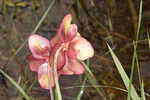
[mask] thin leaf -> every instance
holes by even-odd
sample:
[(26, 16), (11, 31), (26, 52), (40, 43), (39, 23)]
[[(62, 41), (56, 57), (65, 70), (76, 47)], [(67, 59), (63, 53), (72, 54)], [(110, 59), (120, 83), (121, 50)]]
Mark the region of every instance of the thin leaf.
[(25, 1), (21, 1), (23, 2), (18, 2), (16, 5), (16, 6), (21, 7), (25, 7), (29, 4)]
[[(140, 68), (138, 60), (137, 54), (136, 54), (137, 42), (134, 44), (134, 48), (133, 61), (132, 59), (133, 63), (132, 61), (132, 67), (130, 81), (128, 95), (128, 100), (130, 100), (130, 96), (129, 98), (130, 94), (131, 90), (130, 92), (132, 80), (134, 67), (135, 59), (136, 61), (137, 68), (138, 72), (138, 75), (140, 87), (141, 90), (142, 88), (142, 84), (141, 77)], [(142, 5), (143, 1), (141, 0), (140, 5), (139, 13), (138, 26), (136, 37), (136, 41), (138, 41), (140, 29), (142, 16)], [(142, 90), (140, 91), (141, 93), (142, 96)], [(131, 95), (132, 95), (132, 94), (131, 93)]]
[[(127, 89), (128, 89), (130, 81), (127, 75), (122, 66), (120, 62), (112, 50), (108, 44), (108, 47), (113, 59), (118, 70), (120, 75), (121, 75), (121, 77)], [(133, 100), (140, 100), (140, 98), (137, 93), (135, 89), (131, 83), (131, 96)]]
[(142, 7), (143, 1), (141, 0), (140, 3), (139, 16), (138, 23), (138, 27), (136, 40), (138, 41), (138, 40), (140, 29), (142, 17)]
[(36, 76), (32, 83), (29, 87), (28, 90), (31, 91), (33, 87), (36, 83), (37, 82), (37, 78)]
[(150, 50), (150, 38), (148, 30), (147, 31), (148, 40), (147, 38), (148, 41), (149, 47)]
[[(135, 58), (136, 58), (136, 47), (134, 46), (134, 54), (133, 53), (132, 66), (131, 66), (131, 73), (130, 73), (130, 83), (129, 83), (129, 87), (128, 87), (128, 96), (127, 96), (127, 100), (130, 100), (131, 99), (131, 85), (132, 85), (132, 80), (133, 80), (134, 66), (135, 66)], [(133, 42), (134, 43), (134, 42)], [(134, 45), (135, 45), (135, 44)]]
[[(31, 34), (35, 34), (41, 25), (44, 20), (47, 16), (48, 14), (55, 2), (55, 0), (52, 0), (52, 1), (47, 9), (38, 23), (34, 29)], [(13, 59), (20, 51), (25, 45), (27, 43), (28, 39), (26, 39), (22, 44), (21, 46), (20, 44), (20, 46), (16, 51), (9, 59), (7, 65), (10, 61), (14, 60)]]
[(11, 83), (12, 84), (17, 88), (22, 95), (26, 100), (32, 100), (30, 98), (20, 86), (9, 76), (6, 74), (8, 73), (6, 73), (2, 70), (0, 68), (0, 73), (2, 73)]
[(75, 100), (80, 100), (84, 92), (85, 87), (86, 83), (86, 79), (87, 81), (86, 77), (83, 82), (80, 90), (77, 96), (77, 99)]
[(91, 71), (87, 65), (83, 62), (82, 63), (85, 67), (86, 71), (85, 74), (89, 81), (93, 86), (101, 97), (103, 97), (104, 100), (106, 100), (106, 99), (100, 88), (94, 86), (97, 85), (98, 85), (98, 83), (96, 79)]
[(146, 100), (145, 97), (144, 86), (144, 82), (142, 81), (141, 93), (143, 94), (141, 94), (142, 98), (140, 99), (145, 100)]

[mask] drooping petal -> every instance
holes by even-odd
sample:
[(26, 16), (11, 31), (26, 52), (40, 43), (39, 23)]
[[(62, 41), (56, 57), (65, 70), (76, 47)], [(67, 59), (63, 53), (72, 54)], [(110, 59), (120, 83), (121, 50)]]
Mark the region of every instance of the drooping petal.
[(77, 75), (82, 74), (86, 71), (85, 70), (84, 65), (80, 63), (81, 62), (75, 59), (68, 58), (68, 63), (67, 61), (66, 67), (71, 71), (75, 73), (73, 74), (79, 74)]
[(65, 66), (60, 70), (57, 72), (61, 75), (73, 75), (75, 73), (73, 71), (69, 70), (67, 66)]
[(34, 57), (41, 59), (45, 58), (45, 57), (49, 56), (50, 49), (50, 45), (49, 40), (48, 40), (45, 38), (39, 35), (33, 34), (35, 35), (31, 35), (28, 40), (29, 49), (30, 49)]
[(83, 60), (93, 57), (94, 53), (94, 50), (91, 44), (89, 43), (91, 42), (89, 42), (84, 38), (80, 36), (76, 36), (74, 40), (70, 42), (69, 48), (67, 52), (67, 55), (72, 58), (80, 60)]
[(67, 14), (64, 18), (62, 22), (60, 27), (64, 28), (63, 29), (63, 32), (66, 33), (67, 33), (68, 30), (70, 26), (72, 19), (72, 14)]
[[(40, 84), (41, 88), (48, 89), (49, 89), (50, 85), (50, 83), (53, 88), (55, 84), (54, 77), (52, 67), (49, 66), (48, 63), (46, 63), (42, 64), (39, 68), (38, 73), (38, 81)], [(47, 73), (49, 72), (49, 74)], [(49, 71), (48, 70), (49, 68)]]
[(61, 68), (58, 72), (61, 76), (61, 74), (64, 75), (71, 75), (75, 73), (69, 69), (68, 66), (68, 58), (65, 54), (66, 62), (66, 64), (62, 67), (64, 68)]
[(75, 59), (70, 59), (72, 58), (68, 59), (68, 64), (66, 65), (68, 69), (72, 71), (73, 72), (75, 73), (73, 74), (83, 74), (85, 71), (84, 65), (80, 63), (81, 62)]
[(65, 52), (61, 50), (59, 54), (58, 53), (57, 65), (58, 70), (59, 69), (65, 65)]
[(32, 56), (34, 55), (31, 55), (27, 56), (28, 61), (29, 59), (29, 64), (31, 71), (37, 72), (39, 67), (45, 62), (45, 59), (37, 59), (34, 57)]
[(69, 28), (68, 29), (67, 33), (64, 35), (65, 39), (65, 41), (71, 41), (77, 34), (77, 30), (78, 32), (77, 27), (77, 25), (75, 24), (71, 24)]
[[(58, 30), (58, 35), (61, 41), (64, 42), (66, 41), (67, 37), (66, 37), (70, 28), (71, 23), (72, 19), (72, 14), (69, 14), (65, 16), (61, 24), (59, 29)], [(73, 25), (75, 27), (74, 29), (75, 31), (75, 28), (77, 29), (75, 26)]]
[[(65, 51), (64, 53), (63, 48), (59, 53), (57, 59), (57, 69), (59, 69), (65, 65)], [(60, 47), (62, 45), (57, 44), (59, 45), (55, 45), (51, 51), (50, 58), (50, 66), (54, 66), (55, 55), (57, 51)]]

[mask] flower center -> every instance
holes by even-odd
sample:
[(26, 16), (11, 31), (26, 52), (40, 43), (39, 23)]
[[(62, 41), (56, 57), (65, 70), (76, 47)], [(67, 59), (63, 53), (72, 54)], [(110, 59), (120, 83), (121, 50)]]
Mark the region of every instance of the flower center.
[(69, 47), (69, 42), (64, 43), (62, 44), (63, 48), (63, 51), (67, 51)]

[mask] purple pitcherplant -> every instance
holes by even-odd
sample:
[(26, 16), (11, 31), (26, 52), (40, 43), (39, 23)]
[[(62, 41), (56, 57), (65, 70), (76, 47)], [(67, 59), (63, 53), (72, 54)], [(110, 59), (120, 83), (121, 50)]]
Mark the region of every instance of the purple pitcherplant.
[(56, 35), (50, 41), (47, 39), (39, 35), (34, 34), (29, 37), (28, 42), (29, 48), (32, 53), (32, 54), (28, 56), (29, 61), (30, 61), (29, 65), (31, 70), (37, 72), (38, 74), (38, 80), (40, 84), (41, 87), (45, 89), (49, 89), (49, 81), (52, 87), (56, 86), (55, 85), (55, 81), (54, 77), (56, 77), (53, 72), (54, 72), (54, 67), (56, 67), (58, 76), (58, 78), (62, 75), (83, 74), (85, 71), (84, 65), (80, 62), (87, 59), (93, 57), (94, 53), (94, 50), (91, 44), (84, 38), (79, 35), (76, 24), (71, 24), (72, 19), (72, 15), (70, 14), (69, 14), (65, 16)]

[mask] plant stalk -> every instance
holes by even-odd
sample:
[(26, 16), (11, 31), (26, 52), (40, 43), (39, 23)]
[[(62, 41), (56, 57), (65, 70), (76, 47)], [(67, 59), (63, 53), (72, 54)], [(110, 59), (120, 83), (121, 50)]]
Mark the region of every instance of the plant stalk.
[(63, 45), (59, 47), (56, 52), (54, 58), (54, 78), (55, 80), (56, 88), (58, 95), (58, 100), (62, 100), (62, 98), (59, 84), (57, 70), (57, 61), (59, 52), (62, 50), (63, 46)]
[(50, 71), (50, 67), (49, 69), (50, 66), (47, 67), (48, 73), (48, 78), (49, 90), (50, 97), (51, 99), (49, 100), (54, 100), (53, 90), (51, 82)]

